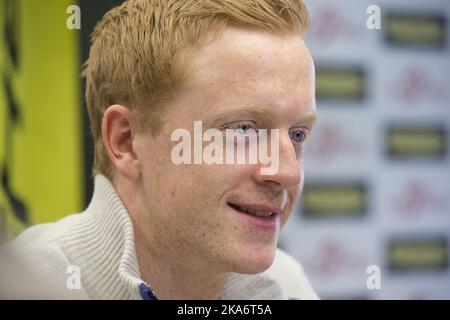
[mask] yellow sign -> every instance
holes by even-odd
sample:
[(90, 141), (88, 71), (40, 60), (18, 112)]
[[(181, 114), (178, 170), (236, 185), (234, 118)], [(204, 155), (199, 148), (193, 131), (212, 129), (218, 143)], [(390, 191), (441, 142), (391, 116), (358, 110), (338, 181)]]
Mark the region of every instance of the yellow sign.
[(391, 156), (398, 157), (442, 157), (447, 153), (446, 135), (445, 130), (439, 127), (433, 128), (411, 127), (392, 127), (388, 130), (387, 143), (388, 152)]
[(2, 78), (0, 89), (0, 235), (9, 239), (27, 226), (38, 223), (54, 221), (68, 214), (83, 209), (83, 155), (82, 151), (79, 44), (77, 31), (69, 30), (66, 26), (67, 15), (66, 8), (73, 3), (69, 0), (50, 0), (46, 1), (24, 0), (0, 0), (0, 70)]
[(316, 71), (316, 93), (317, 99), (358, 100), (364, 98), (366, 87), (365, 79), (363, 71), (358, 69), (330, 68), (319, 67)]
[(436, 238), (438, 239), (421, 239), (399, 240), (393, 240), (389, 246), (389, 265), (392, 270), (415, 270), (419, 269), (423, 270), (428, 269), (445, 269), (447, 266), (447, 245), (444, 239)]
[(428, 47), (443, 47), (445, 43), (446, 33), (445, 21), (443, 16), (413, 15), (392, 15), (387, 15), (385, 23), (385, 36), (387, 41), (394, 44), (401, 45)]
[(303, 213), (308, 217), (355, 217), (363, 215), (366, 210), (366, 188), (361, 184), (326, 184), (317, 185), (305, 184), (303, 191), (301, 200)]

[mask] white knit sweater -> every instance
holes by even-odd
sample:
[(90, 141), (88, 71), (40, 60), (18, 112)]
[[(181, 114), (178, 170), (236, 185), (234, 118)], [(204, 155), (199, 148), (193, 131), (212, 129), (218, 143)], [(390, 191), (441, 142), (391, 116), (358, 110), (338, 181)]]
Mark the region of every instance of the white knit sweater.
[[(71, 215), (57, 222), (34, 226), (25, 231), (8, 246), (16, 253), (20, 253), (21, 259), (25, 259), (35, 274), (38, 274), (41, 281), (34, 282), (34, 291), (38, 298), (77, 299), (142, 299), (139, 287), (144, 282), (141, 278), (135, 251), (133, 225), (126, 209), (109, 180), (100, 174), (95, 179), (94, 195), (87, 209), (83, 213)], [(231, 273), (220, 295), (220, 299), (317, 299), (317, 295), (312, 289), (299, 263), (284, 252), (278, 249), (273, 265), (265, 272), (254, 275)], [(81, 288), (75, 289), (67, 285), (71, 270), (68, 266), (78, 266), (81, 273)]]

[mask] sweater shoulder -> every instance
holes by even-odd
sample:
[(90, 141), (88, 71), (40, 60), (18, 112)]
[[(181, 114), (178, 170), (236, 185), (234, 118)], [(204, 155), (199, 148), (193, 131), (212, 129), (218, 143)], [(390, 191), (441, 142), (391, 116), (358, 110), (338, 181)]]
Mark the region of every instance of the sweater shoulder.
[[(71, 264), (58, 242), (76, 221), (78, 215), (71, 215), (56, 222), (36, 225), (25, 230), (13, 240), (5, 245), (3, 249), (7, 252), (10, 259), (9, 265), (13, 266), (8, 274), (9, 278), (14, 279), (14, 286), (10, 286), (10, 292), (14, 292), (8, 296), (13, 298), (66, 299), (84, 299), (87, 297), (83, 288), (79, 290), (69, 290), (67, 283)], [(4, 271), (0, 276), (0, 280), (6, 276)]]
[(56, 243), (67, 231), (69, 226), (78, 220), (79, 214), (73, 214), (55, 222), (39, 224), (30, 227), (21, 232), (15, 239), (5, 245), (10, 249), (17, 251), (19, 251), (24, 254), (30, 254), (34, 251), (38, 250)]
[(300, 263), (281, 249), (277, 249), (274, 261), (270, 267), (264, 272), (256, 274), (251, 274), (231, 273), (219, 298), (222, 300), (282, 300), (288, 299), (299, 300), (314, 300), (319, 298), (312, 288), (306, 276)]
[(274, 280), (278, 283), (287, 299), (316, 300), (318, 296), (311, 286), (309, 281), (300, 262), (278, 247), (274, 261), (271, 267), (262, 274), (267, 277)]

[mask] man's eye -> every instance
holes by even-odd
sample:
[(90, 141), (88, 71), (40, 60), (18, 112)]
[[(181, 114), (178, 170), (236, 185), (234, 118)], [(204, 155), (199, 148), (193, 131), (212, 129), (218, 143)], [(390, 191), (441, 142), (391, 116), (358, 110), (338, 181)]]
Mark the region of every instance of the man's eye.
[(290, 132), (290, 138), (294, 141), (299, 143), (303, 142), (306, 138), (306, 133), (303, 131), (299, 129), (297, 129)]
[(249, 130), (254, 129), (251, 123), (250, 123), (244, 122), (246, 123), (239, 123), (231, 125), (227, 128), (234, 130), (237, 134), (244, 134), (248, 133)]

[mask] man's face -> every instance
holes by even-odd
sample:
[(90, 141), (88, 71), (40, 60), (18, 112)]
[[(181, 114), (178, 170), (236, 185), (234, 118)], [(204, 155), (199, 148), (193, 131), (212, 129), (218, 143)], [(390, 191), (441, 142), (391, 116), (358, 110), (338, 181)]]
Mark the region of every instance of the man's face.
[[(173, 255), (216, 271), (251, 273), (262, 272), (272, 264), (280, 230), (290, 215), (303, 185), (303, 173), (301, 132), (308, 133), (312, 128), (315, 109), (314, 88), (314, 67), (309, 52), (300, 36), (284, 36), (240, 28), (228, 27), (221, 37), (204, 46), (195, 56), (190, 78), (173, 105), (159, 135), (154, 138), (148, 133), (136, 135), (134, 142), (142, 172), (145, 217), (139, 219), (141, 233), (147, 233), (149, 243), (158, 244), (160, 254)], [(279, 167), (275, 174), (263, 175), (261, 171), (262, 164), (174, 164), (170, 154), (179, 141), (171, 141), (171, 135), (176, 129), (183, 128), (189, 130), (194, 138), (194, 121), (202, 121), (203, 131), (214, 127), (225, 133), (225, 129), (279, 129)], [(252, 210), (275, 211), (270, 218), (258, 217), (240, 211), (239, 207)]]

